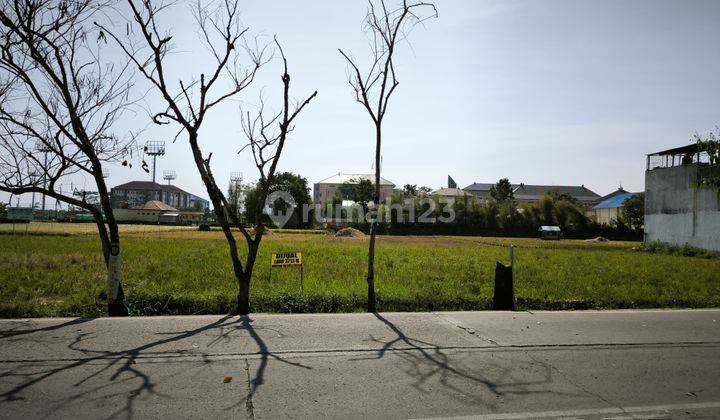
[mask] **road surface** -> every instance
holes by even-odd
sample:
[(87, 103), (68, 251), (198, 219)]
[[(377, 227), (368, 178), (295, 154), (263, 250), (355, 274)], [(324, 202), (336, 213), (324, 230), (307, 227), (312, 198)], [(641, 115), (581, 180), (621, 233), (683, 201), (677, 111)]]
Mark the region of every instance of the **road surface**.
[(720, 418), (720, 310), (513, 312), (470, 312), (339, 314), (159, 317), (114, 319), (66, 319), (0, 320), (0, 418), (432, 418), (480, 418), (503, 419), (536, 418)]

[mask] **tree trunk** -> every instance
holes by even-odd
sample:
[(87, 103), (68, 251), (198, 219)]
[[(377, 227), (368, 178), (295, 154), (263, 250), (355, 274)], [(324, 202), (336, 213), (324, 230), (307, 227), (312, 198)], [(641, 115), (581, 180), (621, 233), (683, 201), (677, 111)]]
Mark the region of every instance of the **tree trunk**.
[(96, 208), (87, 209), (93, 214), (101, 241), (103, 254), (107, 272), (106, 292), (108, 316), (129, 316), (129, 311), (125, 303), (125, 299), (120, 280), (120, 250), (119, 235), (117, 225), (108, 233), (108, 229), (103, 220), (103, 213)]
[(375, 248), (376, 226), (377, 218), (380, 208), (380, 190), (381, 156), (380, 152), (381, 148), (381, 125), (379, 121), (376, 125), (376, 140), (375, 163), (375, 192), (374, 196), (375, 212), (374, 216), (371, 221), (369, 249), (368, 256), (368, 273), (367, 278), (368, 292), (367, 311), (372, 313), (376, 312), (376, 299), (374, 277), (374, 262)]
[(233, 266), (233, 272), (239, 286), (239, 293), (237, 296), (237, 312), (242, 315), (246, 315), (250, 312), (249, 303), (249, 298), (250, 282), (254, 260), (257, 252), (257, 247), (253, 247), (251, 243), (248, 243), (248, 265), (244, 270), (238, 254), (237, 243), (233, 235), (228, 213), (231, 209), (225, 209), (222, 198), (222, 192), (216, 183), (210, 171), (203, 158), (198, 142), (198, 136), (196, 131), (189, 131), (189, 141), (196, 166), (207, 191), (215, 213), (216, 218), (222, 229), (224, 235), (229, 247), (229, 252)]
[(367, 284), (368, 288), (367, 307), (367, 311), (371, 313), (376, 313), (376, 298), (375, 294), (374, 273), (374, 262), (375, 240), (375, 227), (374, 222), (371, 222), (371, 228), (369, 248), (368, 261), (368, 267)]
[(249, 300), (250, 288), (250, 282), (248, 277), (244, 276), (239, 281), (239, 293), (237, 296), (237, 311), (239, 315), (248, 315), (250, 312)]
[[(254, 266), (259, 248), (260, 241), (262, 236), (257, 236), (254, 240), (248, 243), (248, 253), (244, 271), (238, 279), (239, 289), (237, 311), (239, 315), (246, 315), (250, 313), (249, 299), (250, 291), (250, 287)], [(255, 228), (262, 230), (263, 228), (260, 222)]]
[[(105, 258), (108, 272), (107, 283), (107, 294), (108, 316), (128, 316), (129, 313), (121, 283), (120, 256), (120, 239), (118, 226), (114, 216), (108, 190), (103, 176), (101, 164), (97, 158), (93, 158), (93, 173), (98, 189), (98, 193), (102, 212), (96, 216), (96, 222), (103, 227), (101, 234), (101, 238), (104, 238), (103, 243), (103, 251)], [(107, 223), (107, 230), (105, 230), (105, 223)], [(106, 221), (103, 221), (103, 213)]]
[(102, 214), (98, 212), (91, 211), (95, 220), (101, 242), (102, 250), (106, 267), (106, 269), (109, 263), (110, 249), (110, 240), (107, 229), (102, 219)]

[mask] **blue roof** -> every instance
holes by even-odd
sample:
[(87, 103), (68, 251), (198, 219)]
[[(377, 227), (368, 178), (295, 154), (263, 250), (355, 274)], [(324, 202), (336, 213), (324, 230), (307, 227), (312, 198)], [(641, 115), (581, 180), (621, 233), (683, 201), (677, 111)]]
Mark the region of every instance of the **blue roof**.
[(618, 208), (623, 207), (624, 201), (636, 194), (634, 193), (623, 193), (606, 200), (600, 203), (594, 207), (594, 209), (613, 208)]

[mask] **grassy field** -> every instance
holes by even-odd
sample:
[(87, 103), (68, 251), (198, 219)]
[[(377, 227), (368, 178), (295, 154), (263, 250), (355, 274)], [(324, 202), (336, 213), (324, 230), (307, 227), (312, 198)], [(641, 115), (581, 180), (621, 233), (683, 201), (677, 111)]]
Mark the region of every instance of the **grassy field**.
[[(639, 243), (574, 241), (544, 242), (536, 239), (461, 237), (379, 237), (376, 260), (379, 309), (385, 311), (487, 309), (491, 306), (495, 260), (507, 262), (507, 244), (516, 244), (516, 293), (520, 308), (545, 309), (684, 307), (720, 307), (720, 260), (644, 253), (632, 249)], [(124, 290), (134, 315), (224, 313), (232, 310), (237, 288), (231, 272), (226, 243), (219, 232), (199, 232), (193, 229), (140, 226), (124, 226), (122, 268)], [(98, 241), (83, 225), (49, 226), (33, 223), (35, 235), (0, 234), (0, 316), (98, 316), (103, 314), (105, 273)], [(269, 235), (263, 242), (252, 285), (251, 305), (254, 312), (347, 312), (364, 310), (366, 289), (365, 279), (367, 240), (362, 238), (340, 238), (319, 234), (304, 234), (291, 231)], [(270, 252), (303, 251), (305, 263), (304, 290), (300, 289), (300, 272), (295, 269), (274, 269), (269, 280)]]

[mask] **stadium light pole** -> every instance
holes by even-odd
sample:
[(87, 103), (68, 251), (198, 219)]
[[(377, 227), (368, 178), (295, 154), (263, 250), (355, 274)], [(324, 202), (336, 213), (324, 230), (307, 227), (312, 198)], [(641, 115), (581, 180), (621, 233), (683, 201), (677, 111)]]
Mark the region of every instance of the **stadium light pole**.
[(156, 162), (157, 156), (163, 156), (165, 153), (165, 141), (148, 141), (145, 146), (144, 150), (146, 154), (152, 156), (153, 160), (152, 177), (153, 184), (156, 182)]
[[(48, 152), (51, 152), (52, 150), (50, 147), (41, 141), (37, 141), (36, 144), (36, 148), (38, 152), (43, 153), (44, 164), (43, 168), (47, 168)], [(42, 193), (42, 203), (41, 208), (43, 217), (45, 216), (46, 202), (46, 197), (45, 193)], [(45, 191), (47, 187), (47, 174), (43, 171), (42, 177), (43, 191)], [(34, 206), (34, 199), (33, 201), (33, 208)]]
[[(31, 196), (31, 211), (34, 215), (35, 201), (35, 192), (33, 189)], [(29, 175), (33, 184), (34, 184), (35, 181), (38, 175), (37, 172), (32, 171)]]

